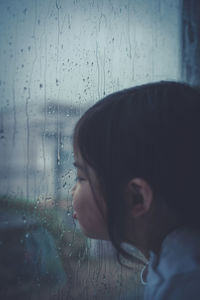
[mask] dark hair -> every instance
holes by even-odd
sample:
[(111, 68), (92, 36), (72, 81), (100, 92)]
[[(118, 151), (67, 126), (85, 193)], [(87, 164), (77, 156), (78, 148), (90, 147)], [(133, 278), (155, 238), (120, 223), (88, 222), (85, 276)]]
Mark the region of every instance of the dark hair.
[(127, 252), (121, 247), (125, 235), (126, 207), (123, 198), (124, 189), (129, 180), (136, 177), (145, 179), (152, 188), (154, 195), (162, 197), (169, 207), (183, 220), (185, 224), (200, 227), (200, 198), (199, 194), (200, 180), (200, 94), (197, 89), (186, 84), (174, 82), (158, 82), (142, 85), (114, 93), (106, 97), (87, 110), (76, 125), (74, 135), (74, 144), (79, 150), (84, 160), (95, 170), (102, 188), (103, 195), (107, 203), (108, 215), (108, 227), (110, 238), (118, 253), (130, 259)]

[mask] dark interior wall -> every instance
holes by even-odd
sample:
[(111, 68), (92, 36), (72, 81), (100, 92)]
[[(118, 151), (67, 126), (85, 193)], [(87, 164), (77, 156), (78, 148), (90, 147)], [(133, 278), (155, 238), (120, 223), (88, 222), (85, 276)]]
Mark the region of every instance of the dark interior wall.
[(183, 45), (182, 50), (182, 76), (183, 80), (191, 84), (200, 85), (200, 1), (196, 0), (183, 0), (182, 9), (182, 41)]

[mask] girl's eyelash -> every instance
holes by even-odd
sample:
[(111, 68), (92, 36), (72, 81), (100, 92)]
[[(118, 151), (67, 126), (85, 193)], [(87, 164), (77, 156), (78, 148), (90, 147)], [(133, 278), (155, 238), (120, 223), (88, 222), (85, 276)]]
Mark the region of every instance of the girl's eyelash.
[(78, 176), (76, 178), (76, 182), (80, 182), (85, 180), (85, 178)]

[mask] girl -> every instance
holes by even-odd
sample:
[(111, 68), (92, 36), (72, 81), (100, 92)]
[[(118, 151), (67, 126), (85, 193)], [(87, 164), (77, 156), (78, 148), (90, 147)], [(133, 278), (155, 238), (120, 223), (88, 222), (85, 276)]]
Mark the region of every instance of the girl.
[(200, 204), (199, 193), (200, 171), (200, 95), (197, 89), (185, 84), (173, 82), (158, 82), (144, 85), (121, 91), (110, 95), (98, 102), (83, 115), (76, 125), (74, 133), (74, 143), (75, 165), (77, 169), (78, 180), (73, 190), (74, 217), (77, 218), (84, 233), (91, 238), (110, 240), (116, 249), (118, 254), (137, 262), (134, 257), (123, 248), (122, 243), (126, 242), (136, 247), (145, 255), (149, 262), (144, 300), (169, 300), (200, 299)]

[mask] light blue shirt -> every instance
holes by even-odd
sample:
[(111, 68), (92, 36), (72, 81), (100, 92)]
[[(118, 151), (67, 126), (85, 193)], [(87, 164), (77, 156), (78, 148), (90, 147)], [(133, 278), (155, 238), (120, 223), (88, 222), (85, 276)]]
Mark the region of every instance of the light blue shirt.
[(200, 300), (200, 230), (185, 228), (181, 228), (169, 234), (163, 242), (161, 249), (160, 255), (158, 256), (151, 252), (149, 264), (148, 268), (147, 283), (145, 287), (144, 298), (146, 300)]

